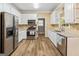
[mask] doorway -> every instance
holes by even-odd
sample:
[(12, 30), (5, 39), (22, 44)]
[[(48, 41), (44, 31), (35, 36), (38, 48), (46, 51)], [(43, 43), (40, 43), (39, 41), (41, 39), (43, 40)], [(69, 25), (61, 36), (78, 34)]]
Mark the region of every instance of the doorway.
[(45, 18), (38, 18), (38, 34), (45, 35)]

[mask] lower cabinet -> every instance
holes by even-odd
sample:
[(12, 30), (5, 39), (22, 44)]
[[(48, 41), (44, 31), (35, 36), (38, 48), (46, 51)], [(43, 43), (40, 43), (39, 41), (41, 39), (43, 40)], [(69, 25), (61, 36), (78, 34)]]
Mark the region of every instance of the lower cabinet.
[(49, 38), (57, 48), (57, 34), (54, 32), (49, 30), (48, 32), (48, 36)]
[(20, 42), (22, 40), (27, 38), (27, 34), (25, 33), (28, 31), (19, 29), (18, 35), (19, 41)]
[(66, 56), (67, 54), (67, 38), (64, 36), (59, 35), (58, 33), (50, 30), (48, 32), (48, 36), (49, 38), (58, 50), (61, 54), (61, 55)]
[(70, 36), (72, 37), (67, 36), (69, 37), (66, 37), (63, 35), (58, 34), (58, 33), (51, 30), (48, 31), (48, 36), (49, 38), (58, 50), (63, 56), (79, 56), (79, 37), (78, 36), (74, 37)]
[(67, 41), (67, 55), (70, 56), (79, 56), (79, 37), (75, 38), (71, 37), (73, 38), (68, 38)]

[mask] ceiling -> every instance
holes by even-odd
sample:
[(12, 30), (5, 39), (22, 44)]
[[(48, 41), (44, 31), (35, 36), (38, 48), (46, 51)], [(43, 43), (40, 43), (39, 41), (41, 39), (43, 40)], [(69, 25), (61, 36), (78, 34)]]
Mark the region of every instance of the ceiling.
[(48, 13), (55, 9), (59, 3), (39, 3), (39, 7), (40, 8), (36, 9), (33, 7), (33, 3), (13, 3), (14, 6), (20, 11), (22, 12), (20, 13), (29, 13), (42, 12), (48, 12)]

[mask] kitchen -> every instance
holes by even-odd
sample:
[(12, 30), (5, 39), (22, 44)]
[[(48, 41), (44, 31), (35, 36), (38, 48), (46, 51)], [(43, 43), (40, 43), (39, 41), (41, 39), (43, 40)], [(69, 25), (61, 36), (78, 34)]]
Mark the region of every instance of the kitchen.
[[(0, 24), (3, 24), (1, 25), (0, 26), (0, 55), (12, 55), (16, 56), (19, 55), (17, 56), (31, 55), (33, 54), (31, 49), (31, 47), (32, 49), (34, 44), (34, 49), (36, 49), (40, 47), (37, 52), (37, 50), (33, 53), (37, 53), (33, 56), (43, 55), (58, 56), (79, 56), (79, 45), (78, 47), (79, 43), (78, 44), (79, 40), (79, 12), (78, 14), (79, 10), (79, 3), (44, 3), (34, 4), (35, 8), (33, 7), (33, 3), (9, 3), (11, 4), (7, 3), (0, 3)], [(7, 41), (8, 40), (7, 38), (6, 40), (8, 34), (13, 34), (10, 36), (13, 36), (12, 41)], [(47, 45), (51, 46), (50, 47), (51, 52), (52, 50), (51, 54), (50, 51), (46, 49)], [(40, 51), (42, 50), (40, 49), (43, 49), (44, 53)], [(38, 46), (42, 44), (44, 46)], [(7, 33), (7, 32), (11, 32), (12, 33)], [(4, 35), (6, 38), (3, 38)], [(25, 5), (26, 7), (26, 8), (24, 7)], [(20, 48), (24, 47), (23, 48), (23, 49)], [(27, 47), (30, 46), (29, 48)], [(3, 52), (1, 51), (4, 50)], [(25, 52), (26, 49), (26, 54)], [(57, 51), (55, 52), (52, 51)], [(7, 43), (5, 42), (9, 42)], [(8, 46), (6, 45), (8, 44)], [(2, 21), (3, 20), (5, 21)], [(12, 27), (14, 28), (11, 28)], [(6, 31), (3, 31), (4, 30)], [(12, 31), (9, 31), (10, 30)], [(3, 42), (5, 43), (2, 43)], [(36, 46), (38, 47), (35, 47)]]

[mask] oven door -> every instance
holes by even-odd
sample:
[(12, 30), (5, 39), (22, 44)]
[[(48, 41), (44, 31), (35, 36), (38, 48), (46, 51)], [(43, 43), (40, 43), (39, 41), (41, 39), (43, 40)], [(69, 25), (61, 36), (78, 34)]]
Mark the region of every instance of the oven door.
[(28, 30), (27, 32), (27, 36), (35, 36), (35, 31), (33, 30)]

